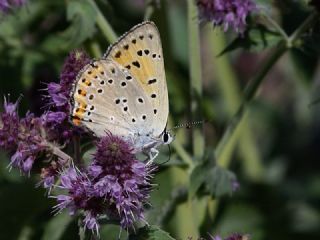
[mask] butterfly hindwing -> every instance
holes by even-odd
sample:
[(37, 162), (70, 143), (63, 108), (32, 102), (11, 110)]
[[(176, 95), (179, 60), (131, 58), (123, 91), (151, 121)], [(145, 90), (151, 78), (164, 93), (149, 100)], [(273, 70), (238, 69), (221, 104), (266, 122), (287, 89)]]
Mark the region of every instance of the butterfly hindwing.
[(132, 77), (136, 79), (151, 104), (151, 110), (153, 115), (152, 128), (154, 136), (159, 136), (164, 130), (167, 122), (168, 112), (168, 96), (165, 76), (163, 56), (160, 36), (157, 28), (153, 22), (144, 22), (134, 27), (120, 38), (116, 43), (109, 47), (105, 55), (105, 59), (111, 59), (119, 64), (128, 70), (132, 76)]
[(150, 131), (147, 126), (152, 126), (153, 117), (152, 106), (147, 96), (131, 73), (114, 61), (109, 59), (102, 59), (87, 65), (83, 69), (79, 74), (73, 91), (71, 97), (73, 101), (72, 116), (72, 120), (75, 125), (82, 125), (86, 127), (98, 136), (103, 136), (106, 131), (110, 131), (117, 135), (124, 136), (128, 136), (135, 133), (146, 134), (144, 131)]

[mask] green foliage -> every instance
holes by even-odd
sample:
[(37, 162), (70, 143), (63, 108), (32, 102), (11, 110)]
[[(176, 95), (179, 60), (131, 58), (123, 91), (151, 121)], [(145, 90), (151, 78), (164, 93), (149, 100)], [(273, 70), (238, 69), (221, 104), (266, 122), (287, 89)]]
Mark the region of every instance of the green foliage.
[(232, 41), (231, 42), (222, 52), (217, 55), (221, 56), (237, 49), (244, 49), (246, 50), (258, 52), (263, 50), (267, 48), (270, 48), (274, 46), (278, 43), (281, 38), (281, 37), (277, 32), (269, 30), (265, 25), (257, 25), (244, 33), (244, 36), (239, 36)]
[(73, 218), (66, 212), (64, 212), (60, 214), (52, 218), (53, 219), (49, 221), (45, 228), (42, 240), (48, 240), (46, 239), (54, 240), (58, 240), (62, 237), (68, 226), (73, 220)]
[(233, 188), (232, 189), (233, 184), (236, 180), (235, 174), (228, 170), (216, 165), (214, 160), (207, 158), (207, 160), (197, 165), (193, 170), (190, 176), (190, 180), (189, 195), (190, 197), (194, 197), (201, 187), (204, 187), (204, 192), (209, 192), (212, 197), (218, 198), (225, 195), (231, 195)]
[(78, 0), (72, 0), (67, 2), (67, 19), (72, 22), (70, 26), (65, 30), (62, 36), (66, 39), (68, 43), (74, 47), (76, 47), (88, 38), (92, 37), (95, 31), (95, 24), (96, 20), (97, 12), (90, 2), (86, 0), (76, 1)]

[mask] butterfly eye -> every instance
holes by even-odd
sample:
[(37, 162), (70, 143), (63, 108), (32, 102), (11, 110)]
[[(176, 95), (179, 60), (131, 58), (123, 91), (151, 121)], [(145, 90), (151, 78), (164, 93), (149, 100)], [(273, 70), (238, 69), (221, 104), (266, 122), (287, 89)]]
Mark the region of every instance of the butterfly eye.
[(163, 142), (166, 143), (168, 142), (169, 138), (169, 136), (167, 132), (166, 131), (163, 135)]
[(165, 132), (164, 132), (162, 136), (163, 143), (166, 144), (170, 144), (173, 140), (174, 138), (169, 134), (171, 133)]

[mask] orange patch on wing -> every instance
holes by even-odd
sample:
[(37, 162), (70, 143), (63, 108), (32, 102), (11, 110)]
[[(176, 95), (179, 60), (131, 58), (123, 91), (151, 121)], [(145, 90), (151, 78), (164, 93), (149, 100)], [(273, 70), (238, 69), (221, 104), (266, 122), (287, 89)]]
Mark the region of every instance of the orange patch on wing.
[(79, 126), (81, 122), (81, 119), (76, 116), (73, 116), (73, 117), (72, 121), (74, 125)]
[(123, 66), (127, 67), (132, 75), (138, 80), (145, 91), (149, 94), (153, 91), (147, 84), (149, 79), (155, 77), (157, 72), (155, 68), (154, 59), (150, 56), (151, 54), (139, 56), (137, 53), (139, 51), (143, 51), (148, 48), (144, 43), (140, 41), (135, 44), (130, 44), (128, 50), (121, 50), (121, 54), (117, 55), (118, 51), (114, 50), (117, 53), (112, 55), (112, 60), (113, 60)]
[(76, 114), (79, 115), (84, 115), (82, 114), (86, 112), (86, 110), (82, 108), (77, 108), (76, 110)]
[(78, 95), (79, 93), (80, 95), (85, 97), (87, 93), (84, 89), (79, 89), (78, 91)]
[(87, 80), (86, 79), (85, 83), (88, 87), (89, 86), (91, 85), (91, 81)]
[(76, 102), (80, 105), (85, 106), (87, 105), (87, 101), (86, 100), (83, 96), (79, 95), (75, 95), (74, 97)]
[(87, 108), (87, 104), (80, 103), (79, 106), (80, 108), (85, 109)]

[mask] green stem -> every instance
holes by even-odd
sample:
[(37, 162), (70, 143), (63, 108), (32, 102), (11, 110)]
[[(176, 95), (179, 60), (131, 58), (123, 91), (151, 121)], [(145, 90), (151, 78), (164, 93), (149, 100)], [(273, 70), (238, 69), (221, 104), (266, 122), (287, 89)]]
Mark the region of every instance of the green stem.
[[(238, 108), (241, 101), (242, 94), (240, 89), (239, 82), (230, 62), (229, 56), (225, 55), (216, 58), (220, 51), (227, 47), (226, 39), (222, 31), (217, 32), (212, 30), (211, 26), (207, 28), (206, 35), (210, 43), (212, 54), (212, 63), (214, 66), (215, 71), (214, 71), (219, 89), (221, 93), (225, 108), (228, 115), (231, 118)], [(228, 162), (231, 161), (233, 150), (239, 144), (239, 153), (243, 166), (244, 171), (247, 177), (254, 181), (258, 181), (262, 177), (263, 168), (259, 152), (256, 144), (252, 135), (252, 130), (250, 127), (250, 115), (242, 118), (242, 123), (239, 124), (239, 135), (237, 138), (237, 134), (234, 134), (235, 141), (230, 140), (227, 150), (225, 148), (223, 155), (220, 156), (220, 161)]]
[(74, 150), (73, 148), (74, 152), (74, 159), (75, 163), (80, 165), (82, 164), (81, 157), (80, 139), (79, 136), (74, 136), (73, 138)]
[(168, 199), (163, 205), (162, 205), (160, 214), (158, 216), (156, 220), (156, 225), (163, 226), (167, 221), (168, 223), (168, 219), (175, 209), (178, 204), (187, 200), (188, 196), (188, 189), (185, 187), (180, 187), (172, 191), (169, 201)]
[[(200, 108), (198, 103), (201, 98), (202, 94), (202, 82), (200, 50), (200, 33), (199, 28), (197, 7), (194, 0), (187, 0), (188, 4), (188, 20), (189, 40), (189, 61), (190, 77), (191, 99), (191, 108), (192, 120), (199, 120), (199, 116), (201, 118)], [(192, 133), (193, 149), (194, 157), (198, 158), (202, 157), (204, 150), (204, 138), (202, 132), (198, 129), (194, 128)]]
[(149, 4), (146, 8), (144, 18), (145, 21), (151, 20), (150, 19), (154, 11), (154, 7), (150, 5)]
[(85, 232), (82, 221), (81, 217), (79, 217), (78, 222), (79, 233), (78, 231), (79, 235), (79, 239), (81, 240), (84, 240), (86, 235)]
[(299, 26), (289, 38), (287, 42), (287, 47), (290, 48), (294, 47), (296, 43), (296, 42), (305, 31), (306, 31), (312, 26), (319, 20), (319, 13), (316, 11), (315, 11), (310, 15), (309, 15), (307, 19)]
[(104, 35), (107, 40), (111, 43), (115, 42), (117, 40), (117, 36), (110, 24), (101, 12), (97, 5), (96, 5), (95, 1), (91, 0), (88, 0), (92, 5), (95, 9), (97, 13), (96, 20), (98, 26)]
[(90, 44), (90, 48), (93, 54), (94, 58), (98, 58), (97, 59), (101, 58), (102, 54), (102, 52), (100, 46), (97, 41), (92, 41)]
[(215, 152), (216, 157), (217, 161), (220, 165), (224, 166), (229, 165), (224, 162), (219, 161), (222, 154), (228, 143), (234, 134), (245, 112), (247, 106), (254, 96), (263, 80), (267, 74), (274, 65), (278, 60), (287, 50), (285, 42), (281, 41), (277, 48), (268, 58), (258, 74), (250, 81), (247, 87), (244, 92), (243, 100), (238, 110), (232, 119), (217, 146)]
[(266, 62), (256, 76), (256, 77), (251, 80), (245, 90), (243, 100), (238, 110), (234, 116), (231, 120), (227, 128), (217, 146), (215, 151), (215, 155), (218, 163), (223, 166), (227, 166), (229, 164), (220, 160), (220, 157), (235, 133), (238, 126), (241, 120), (244, 115), (247, 105), (251, 101), (265, 77), (270, 70), (278, 60), (286, 51), (287, 49), (292, 48), (299, 39), (303, 33), (316, 23), (320, 15), (316, 12), (313, 12), (296, 30), (286, 41), (281, 40), (278, 45), (277, 49), (270, 55)]
[(274, 28), (283, 38), (283, 39), (287, 41), (289, 37), (287, 34), (276, 21), (273, 20), (268, 14), (264, 13), (261, 14), (261, 15), (270, 25), (274, 27)]
[(193, 169), (194, 165), (193, 161), (191, 157), (188, 153), (183, 147), (179, 141), (174, 141), (173, 140), (172, 145), (176, 152), (182, 160), (182, 161), (188, 165), (188, 169), (191, 171)]
[(154, 5), (153, 0), (148, 0), (146, 4), (146, 8), (144, 18), (145, 22), (146, 21), (150, 19), (154, 11)]

